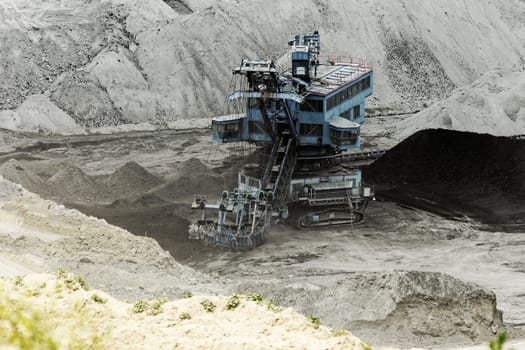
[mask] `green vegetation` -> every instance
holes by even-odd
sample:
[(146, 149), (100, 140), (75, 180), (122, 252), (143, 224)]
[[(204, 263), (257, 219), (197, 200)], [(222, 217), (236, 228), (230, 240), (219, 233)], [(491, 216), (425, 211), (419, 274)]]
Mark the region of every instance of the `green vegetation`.
[(92, 300), (97, 303), (104, 304), (108, 301), (107, 300), (103, 298), (96, 294), (94, 294), (91, 296), (91, 300)]
[(25, 294), (26, 297), (35, 297), (40, 295), (40, 292), (37, 290), (30, 289), (26, 289)]
[(68, 273), (61, 269), (59, 269), (56, 275), (58, 280), (62, 281), (69, 290), (75, 291), (81, 289), (85, 290), (89, 290), (87, 284), (82, 278), (71, 273)]
[(245, 296), (247, 300), (254, 301), (260, 304), (263, 302), (263, 298), (261, 294), (255, 293), (247, 293)]
[(141, 313), (145, 312), (148, 308), (148, 306), (147, 301), (139, 300), (141, 301), (137, 301), (133, 306), (132, 311), (134, 313)]
[(312, 324), (316, 330), (317, 329), (318, 329), (320, 325), (320, 318), (312, 315), (309, 315), (307, 318)]
[(41, 316), (36, 313), (27, 306), (20, 303), (14, 300), (9, 299), (6, 295), (2, 294), (0, 297), (0, 347), (6, 346), (26, 350), (40, 349), (43, 350), (53, 350), (58, 349), (57, 343), (49, 336), (48, 327), (43, 320)]
[[(503, 350), (504, 346), (508, 339), (508, 334), (505, 330), (496, 337), (498, 338), (489, 341), (489, 346), (490, 350)], [(513, 348), (509, 349), (513, 350)]]
[(240, 304), (240, 300), (239, 295), (235, 293), (231, 296), (226, 305), (226, 309), (229, 310), (231, 310), (237, 308)]
[(183, 298), (188, 299), (186, 298), (191, 298), (193, 296), (191, 292), (186, 292), (188, 293), (183, 294)]
[(272, 300), (268, 300), (266, 305), (268, 310), (275, 312), (280, 312), (281, 310), (281, 308), (275, 305), (274, 305)]
[(332, 332), (332, 336), (337, 337), (345, 336), (349, 335), (349, 332), (346, 330), (333, 330)]
[(14, 285), (17, 286), (22, 286), (23, 284), (23, 277), (19, 275), (15, 277), (13, 281), (14, 281)]
[(372, 346), (369, 344), (362, 342), (360, 343), (362, 344), (360, 344), (363, 350), (373, 350)]
[(212, 301), (208, 299), (205, 299), (200, 303), (207, 312), (214, 312), (216, 308), (216, 306)]
[(132, 312), (135, 313), (142, 313), (146, 312), (147, 315), (153, 315), (151, 316), (157, 315), (163, 312), (162, 307), (162, 305), (166, 303), (167, 299), (163, 298), (161, 299), (155, 299), (150, 301), (146, 301), (142, 300), (138, 301), (133, 305)]
[(184, 312), (179, 315), (179, 319), (184, 320), (191, 320), (192, 318), (190, 314), (186, 312)]

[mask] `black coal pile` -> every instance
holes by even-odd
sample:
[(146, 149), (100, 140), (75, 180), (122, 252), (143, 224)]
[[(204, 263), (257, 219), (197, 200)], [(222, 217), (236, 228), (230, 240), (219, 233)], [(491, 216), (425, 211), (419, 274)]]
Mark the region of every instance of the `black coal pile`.
[(452, 218), (470, 217), (487, 224), (494, 225), (499, 229), (520, 229), (525, 227), (525, 140), (517, 138), (496, 137), (491, 135), (443, 130), (424, 130), (413, 135), (389, 151), (381, 158), (364, 170), (364, 177), (366, 181), (375, 185), (378, 199), (393, 200), (401, 204), (422, 208)]

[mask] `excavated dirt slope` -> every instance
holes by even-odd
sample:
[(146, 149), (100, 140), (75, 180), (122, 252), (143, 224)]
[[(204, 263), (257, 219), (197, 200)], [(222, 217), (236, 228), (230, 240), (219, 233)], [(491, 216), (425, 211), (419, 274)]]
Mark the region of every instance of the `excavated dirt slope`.
[(433, 129), (444, 129), (489, 134), (497, 136), (506, 136), (525, 135), (525, 72), (510, 72), (495, 71), (487, 73), (470, 85), (461, 87), (455, 90), (451, 96), (414, 115), (403, 120), (394, 126), (394, 136), (397, 140), (401, 141), (420, 130)]
[(123, 229), (113, 226), (102, 220), (84, 215), (76, 210), (68, 209), (49, 200), (45, 200), (0, 176), (0, 275), (5, 276), (13, 276), (30, 272), (52, 272), (60, 268), (80, 274), (85, 277), (88, 283), (120, 297), (129, 298), (136, 298), (168, 295), (179, 296), (188, 291), (209, 291), (208, 287), (201, 288), (204, 283), (216, 291), (221, 290), (208, 277), (178, 263), (151, 238), (133, 235)]
[[(501, 312), (496, 309), (496, 298), (494, 293), (480, 289), (477, 285), (465, 283), (444, 274), (413, 271), (396, 271), (384, 273), (351, 273), (340, 279), (334, 284), (329, 278), (325, 278), (329, 285), (324, 285), (318, 281), (314, 284), (291, 281), (285, 282), (276, 290), (275, 282), (240, 282), (239, 291), (257, 290), (282, 305), (292, 305), (303, 313), (318, 315), (330, 325), (351, 329), (365, 339), (374, 339), (375, 343), (391, 345), (410, 343), (399, 339), (401, 331), (405, 336), (409, 335), (428, 346), (443, 345), (443, 341), (463, 343), (474, 339), (490, 337), (502, 325)], [(380, 309), (374, 305), (381, 305)]]
[(402, 203), (436, 212), (452, 218), (472, 217), (484, 223), (511, 230), (523, 229), (525, 222), (525, 140), (518, 138), (497, 137), (485, 134), (479, 134), (445, 130), (427, 130), (418, 132), (392, 149), (385, 155), (365, 170), (364, 175), (367, 181), (376, 185), (378, 197), (393, 199)]
[(286, 43), (291, 34), (318, 29), (322, 34), (323, 52), (360, 57), (371, 63), (375, 71), (375, 93), (369, 102), (370, 112), (413, 111), (449, 96), (455, 87), (471, 83), (489, 70), (523, 71), (525, 63), (525, 25), (522, 20), (525, 9), (523, 1), (515, 0), (500, 2), (467, 0), (462, 2), (438, 1), (424, 3), (414, 0), (384, 1), (311, 0), (299, 2), (288, 0), (270, 5), (257, 1), (244, 1), (241, 6), (237, 1), (192, 0), (188, 1), (137, 0), (85, 1), (18, 0), (0, 3), (0, 42), (3, 54), (0, 70), (0, 128), (52, 133), (82, 133), (85, 127), (111, 126), (132, 123), (177, 127), (182, 119), (203, 119), (221, 111), (233, 67), (243, 58), (279, 58), (286, 54)]

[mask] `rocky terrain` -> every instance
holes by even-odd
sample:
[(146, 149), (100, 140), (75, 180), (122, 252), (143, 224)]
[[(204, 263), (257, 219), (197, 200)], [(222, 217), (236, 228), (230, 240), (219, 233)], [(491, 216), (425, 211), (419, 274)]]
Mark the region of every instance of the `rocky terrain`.
[[(72, 1), (39, 0), (37, 5), (30, 1), (3, 1), (0, 14), (4, 19), (0, 32), (0, 42), (3, 48), (0, 94), (0, 127), (15, 130), (54, 133), (82, 133), (85, 129), (132, 124), (141, 128), (181, 126), (181, 120), (198, 119), (203, 127), (211, 115), (224, 112), (223, 106), (230, 79), (230, 71), (241, 58), (279, 59), (287, 53), (284, 44), (294, 32), (319, 30), (323, 38), (323, 53), (333, 55), (350, 54), (372, 63), (375, 73), (375, 93), (368, 105), (371, 113), (379, 114), (417, 111), (450, 95), (455, 88), (470, 84), (490, 70), (521, 71), (525, 68), (525, 25), (521, 19), (525, 12), (525, 4), (519, 0), (493, 3), (489, 1), (436, 2), (425, 4), (412, 0), (385, 3), (381, 1), (282, 1), (272, 6), (262, 2), (249, 1), (242, 4), (232, 0), (218, 2), (209, 0), (175, 1), (150, 0)], [(506, 112), (520, 126), (519, 100)]]
[[(52, 316), (44, 326), (67, 349), (75, 338), (105, 348), (297, 348), (362, 349), (360, 338), (376, 346), (448, 349), (483, 343), (504, 329), (523, 346), (525, 317), (525, 236), (524, 140), (525, 130), (525, 2), (521, 0), (495, 1), (321, 0), (267, 2), (228, 0), (8, 0), (0, 2), (0, 277), (12, 279), (0, 281), (0, 315), (13, 314), (62, 315), (68, 323)], [(249, 252), (216, 250), (187, 239), (187, 227), (195, 215), (189, 207), (195, 192), (215, 199), (223, 188), (234, 186), (238, 169), (248, 169), (256, 154), (255, 146), (213, 144), (206, 127), (212, 115), (223, 113), (232, 70), (243, 58), (275, 59), (282, 68), (290, 35), (319, 29), (323, 55), (352, 55), (374, 66), (374, 95), (367, 100), (367, 119), (362, 128), (362, 148), (390, 150), (364, 171), (364, 179), (376, 187), (376, 200), (370, 204), (365, 224), (317, 231), (296, 229), (291, 220), (276, 222), (266, 245)], [(156, 299), (161, 311), (157, 316), (133, 311), (135, 304), (115, 300), (111, 295), (124, 300)], [(243, 295), (236, 310), (227, 310), (231, 294), (256, 292), (266, 298), (263, 304)], [(67, 288), (77, 278), (65, 273), (48, 275), (60, 269), (82, 276), (97, 291)], [(209, 298), (218, 309), (210, 314), (200, 302)], [(0, 321), (0, 336), (12, 330)], [(191, 292), (195, 298), (179, 299)]]

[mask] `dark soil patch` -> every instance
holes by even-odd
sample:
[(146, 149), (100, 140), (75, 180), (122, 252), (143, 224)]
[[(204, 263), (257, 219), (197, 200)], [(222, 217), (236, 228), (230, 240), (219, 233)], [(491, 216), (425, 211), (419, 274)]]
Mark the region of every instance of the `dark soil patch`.
[(393, 200), (399, 203), (424, 209), (451, 218), (471, 217), (483, 223), (513, 230), (525, 227), (525, 141), (516, 139), (471, 133), (442, 130), (425, 130), (417, 133), (395, 147), (373, 164), (364, 169), (364, 179), (376, 186), (377, 197)]

